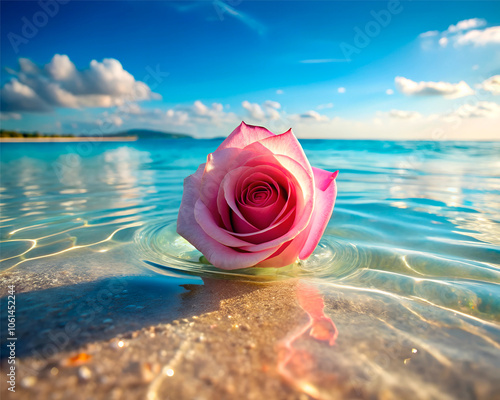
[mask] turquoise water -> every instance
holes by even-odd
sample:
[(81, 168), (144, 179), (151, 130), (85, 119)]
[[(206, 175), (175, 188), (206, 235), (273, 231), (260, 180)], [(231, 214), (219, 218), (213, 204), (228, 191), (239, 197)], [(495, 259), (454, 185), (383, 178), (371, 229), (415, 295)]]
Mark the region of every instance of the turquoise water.
[[(312, 165), (333, 171), (339, 169), (337, 203), (322, 242), (310, 260), (293, 270), (279, 271), (268, 279), (301, 276), (317, 283), (326, 301), (344, 296), (360, 304), (366, 315), (375, 316), (370, 302), (382, 302), (384, 311), (376, 317), (386, 325), (413, 337), (444, 368), (462, 370), (456, 366), (470, 358), (480, 368), (497, 370), (500, 341), (500, 143), (340, 141), (304, 140), (302, 144)], [(194, 280), (182, 272), (184, 266), (166, 253), (177, 251), (168, 248), (161, 255), (161, 240), (169, 240), (168, 225), (175, 221), (181, 198), (183, 181), (219, 144), (220, 140), (145, 140), (132, 143), (73, 143), (1, 144), (1, 272), (26, 274), (23, 291), (36, 290), (30, 275), (69, 271), (92, 280), (120, 274), (141, 275), (145, 270)], [(199, 263), (195, 276), (215, 274)], [(221, 278), (245, 279), (239, 275)], [(455, 350), (462, 346), (461, 356)]]

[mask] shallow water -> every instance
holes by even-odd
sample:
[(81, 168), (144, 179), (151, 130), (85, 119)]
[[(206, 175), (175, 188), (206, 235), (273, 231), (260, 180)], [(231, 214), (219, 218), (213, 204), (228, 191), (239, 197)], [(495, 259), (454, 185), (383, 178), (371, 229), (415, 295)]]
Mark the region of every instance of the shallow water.
[[(268, 335), (273, 343), (292, 343), (303, 350), (276, 353), (276, 375), (296, 394), (304, 393), (315, 398), (358, 397), (409, 398), (493, 398), (500, 388), (495, 378), (500, 370), (500, 143), (339, 141), (305, 140), (301, 142), (312, 166), (339, 171), (337, 201), (332, 218), (318, 249), (308, 261), (288, 269), (257, 272), (253, 270), (223, 274), (198, 261), (200, 256), (175, 238), (172, 230), (182, 193), (182, 182), (221, 141), (178, 139), (174, 140), (145, 140), (132, 143), (53, 143), (1, 145), (1, 269), (4, 283), (14, 283), (19, 294), (18, 329), (23, 336), (18, 347), (19, 357), (38, 357), (47, 339), (33, 332), (61, 328), (70, 319), (78, 322), (83, 310), (67, 305), (99, 292), (97, 286), (118, 276), (126, 278), (127, 292), (134, 292), (133, 306), (147, 309), (163, 295), (168, 300), (147, 313), (130, 308), (107, 307), (111, 324), (93, 320), (88, 334), (72, 339), (61, 351), (77, 350), (96, 340), (109, 340), (126, 332), (193, 314), (183, 301), (184, 285), (210, 286), (213, 278), (222, 278), (236, 293), (228, 297), (252, 304), (252, 296), (241, 297), (240, 289), (249, 281), (275, 282), (276, 291), (287, 287), (292, 302), (301, 297), (303, 282), (313, 286), (324, 301), (324, 313), (337, 325), (339, 336), (334, 346), (317, 339), (307, 331), (305, 337), (295, 337), (303, 321), (298, 313), (265, 314), (290, 328)], [(182, 385), (197, 373), (186, 371), (178, 384), (179, 398), (190, 398)], [(162, 391), (163, 383), (155, 380), (154, 392)], [(273, 302), (286, 302), (284, 297), (275, 296)], [(212, 308), (196, 315), (211, 314)]]

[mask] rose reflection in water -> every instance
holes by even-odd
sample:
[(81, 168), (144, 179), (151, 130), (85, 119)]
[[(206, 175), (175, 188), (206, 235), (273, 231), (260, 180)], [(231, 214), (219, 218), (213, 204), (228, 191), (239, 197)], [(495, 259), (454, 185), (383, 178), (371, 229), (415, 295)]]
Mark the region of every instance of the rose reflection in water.
[(215, 308), (219, 308), (219, 303), (227, 298), (235, 298), (242, 295), (242, 290), (256, 290), (257, 286), (246, 286), (243, 282), (285, 281), (290, 278), (289, 284), (293, 287), (290, 298), (285, 296), (287, 302), (297, 300), (298, 306), (307, 314), (307, 321), (299, 328), (290, 334), (278, 344), (277, 364), (276, 371), (291, 387), (316, 399), (321, 399), (321, 388), (317, 385), (319, 376), (324, 384), (323, 378), (333, 377), (333, 373), (325, 372), (329, 369), (319, 365), (321, 361), (317, 356), (318, 345), (330, 347), (334, 345), (338, 336), (338, 331), (333, 321), (324, 312), (324, 301), (317, 287), (300, 276), (310, 275), (313, 270), (317, 273), (320, 266), (330, 263), (333, 251), (328, 242), (321, 242), (312, 258), (300, 267), (275, 269), (260, 268), (232, 271), (223, 271), (201, 261), (201, 254), (175, 232), (175, 223), (155, 223), (145, 227), (136, 236), (137, 250), (148, 266), (157, 272), (169, 275), (176, 273), (194, 275), (202, 278), (209, 297), (197, 300), (198, 304), (212, 303)]
[(311, 338), (317, 341), (324, 342), (324, 345), (333, 346), (338, 336), (338, 331), (333, 321), (329, 317), (324, 314), (324, 301), (318, 289), (311, 284), (303, 281), (299, 281), (297, 287), (297, 299), (301, 308), (308, 314), (308, 320), (306, 324), (285, 339), (279, 348), (278, 364), (277, 368), (279, 373), (286, 381), (297, 389), (316, 399), (321, 398), (319, 390), (311, 384), (308, 378), (315, 373), (316, 364), (313, 355), (307, 350), (299, 347), (303, 341), (307, 342)]

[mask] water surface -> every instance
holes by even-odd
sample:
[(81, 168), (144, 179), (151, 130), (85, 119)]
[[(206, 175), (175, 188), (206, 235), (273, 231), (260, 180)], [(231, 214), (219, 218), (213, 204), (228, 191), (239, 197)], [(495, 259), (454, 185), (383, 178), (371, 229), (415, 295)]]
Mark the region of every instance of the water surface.
[[(287, 362), (285, 378), (294, 393), (304, 393), (319, 398), (333, 398), (340, 393), (348, 398), (370, 397), (374, 393), (409, 393), (408, 398), (491, 398), (499, 386), (493, 377), (500, 372), (500, 143), (343, 141), (305, 140), (301, 142), (313, 166), (339, 172), (336, 208), (320, 245), (310, 260), (294, 270), (277, 272), (269, 280), (299, 279), (315, 286), (325, 302), (325, 312), (335, 323), (340, 333), (336, 345), (306, 343), (308, 363), (297, 353)], [(205, 285), (215, 276), (203, 268), (188, 276), (174, 261), (161, 257), (161, 246), (154, 249), (148, 241), (175, 220), (181, 197), (183, 180), (217, 147), (221, 140), (176, 139), (172, 140), (144, 140), (133, 143), (34, 143), (1, 145), (1, 269), (5, 282), (15, 282), (18, 292), (25, 295), (19, 329), (26, 336), (18, 351), (26, 358), (41, 350), (46, 340), (33, 333), (33, 324), (52, 330), (72, 319), (79, 321), (82, 310), (61, 306), (85, 297), (84, 292), (99, 291), (95, 286), (122, 275), (138, 294), (133, 306), (146, 308), (167, 292), (169, 304), (155, 305), (163, 309), (161, 317), (153, 312), (140, 315), (126, 305), (120, 319), (112, 309), (109, 319), (115, 320), (112, 329), (101, 329), (101, 320), (92, 322), (98, 334), (77, 337), (64, 351), (79, 348), (96, 339), (110, 339), (122, 333), (189, 314), (181, 295), (185, 284)], [(296, 315), (279, 315), (292, 326), (275, 336), (275, 342), (290, 340), (302, 320)], [(244, 277), (219, 275), (215, 277), (241, 281)]]

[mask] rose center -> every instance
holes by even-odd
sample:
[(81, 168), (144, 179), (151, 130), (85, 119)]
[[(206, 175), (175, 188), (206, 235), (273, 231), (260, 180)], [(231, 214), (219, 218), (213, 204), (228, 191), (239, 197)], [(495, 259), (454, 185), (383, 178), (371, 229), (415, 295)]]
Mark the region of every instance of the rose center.
[(265, 187), (261, 186), (260, 187), (256, 187), (248, 191), (247, 196), (247, 201), (256, 205), (259, 205), (266, 201), (270, 196), (272, 192), (272, 191), (269, 187)]
[(231, 223), (236, 233), (247, 233), (250, 231), (261, 230), (270, 227), (271, 224), (282, 227), (282, 220), (285, 219), (293, 222), (290, 213), (296, 201), (289, 201), (289, 192), (291, 188), (290, 183), (284, 174), (272, 167), (266, 166), (262, 166), (262, 168), (248, 168), (246, 172), (239, 176), (234, 188), (234, 199), (236, 208), (231, 216)]
[(276, 186), (265, 181), (251, 182), (241, 193), (239, 201), (240, 204), (245, 205), (252, 207), (262, 207), (274, 202), (278, 196), (278, 188), (274, 187)]

